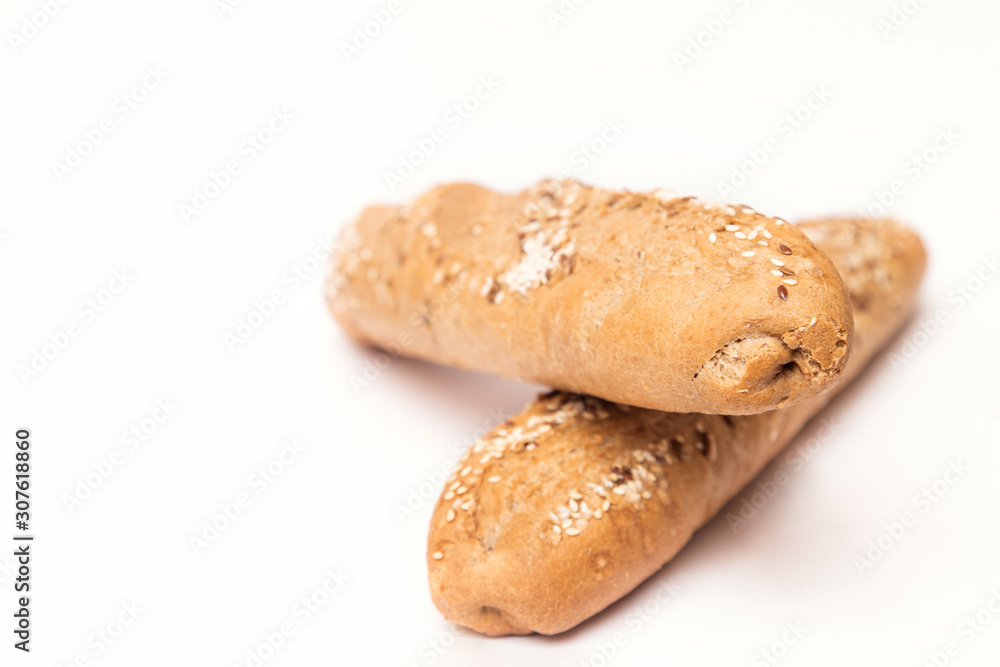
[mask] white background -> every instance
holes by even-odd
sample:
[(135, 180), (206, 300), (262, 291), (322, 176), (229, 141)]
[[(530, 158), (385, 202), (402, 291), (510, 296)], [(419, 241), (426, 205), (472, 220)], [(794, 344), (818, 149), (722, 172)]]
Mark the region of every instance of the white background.
[[(995, 194), (1000, 175), (999, 6), (990, 1), (906, 2), (913, 14), (888, 36), (878, 26), (893, 14), (892, 0), (675, 2), (588, 0), (553, 28), (546, 13), (557, 1), (403, 0), (400, 13), (349, 61), (342, 48), (385, 2), (247, 1), (222, 15), (212, 0), (152, 3), (105, 0), (66, 3), (44, 22), (38, 1), (8, 0), (0, 13), (0, 308), (0, 426), (3, 431), (0, 538), (10, 545), (14, 430), (25, 425), (33, 431), (33, 653), (13, 651), (11, 549), (0, 549), (2, 665), (247, 665), (268, 634), (290, 621), (294, 633), (265, 665), (770, 664), (758, 653), (781, 639), (789, 621), (808, 628), (779, 665), (921, 665), (952, 640), (960, 651), (947, 664), (994, 665), (1000, 655), (1000, 613), (971, 637), (959, 626), (1000, 591), (998, 358), (1000, 281), (986, 262), (1000, 253)], [(669, 188), (721, 199), (717, 185), (772, 136), (777, 147), (731, 199), (792, 220), (862, 210), (899, 179), (888, 213), (915, 225), (932, 256), (918, 316), (882, 359), (825, 414), (832, 436), (814, 423), (797, 443), (804, 465), (778, 462), (792, 478), (736, 533), (720, 516), (650, 583), (564, 637), (490, 640), (447, 624), (429, 601), (424, 558), (427, 523), (438, 491), (422, 484), (451, 462), (495, 413), (515, 414), (537, 389), (399, 359), (375, 373), (376, 352), (351, 345), (328, 316), (321, 296), (327, 238), (369, 202), (404, 200), (435, 184), (463, 178), (511, 191), (560, 172), (606, 187)], [(384, 176), (439, 126), (446, 139), (393, 193)], [(197, 555), (189, 540), (242, 492), (253, 502)], [(855, 559), (908, 511), (917, 521), (861, 574)], [(225, 339), (276, 289), (283, 302), (233, 351)], [(181, 212), (231, 159), (241, 170), (196, 216)], [(329, 570), (348, 580), (303, 622), (293, 606), (323, 584)], [(251, 477), (279, 455), (287, 438), (303, 449), (260, 494)], [(947, 473), (951, 461), (969, 468), (926, 512), (913, 497)], [(244, 141), (267, 126), (276, 108), (295, 118), (250, 160)], [(122, 435), (146, 423), (162, 398), (179, 406), (131, 452)], [(123, 458), (90, 496), (69, 508), (66, 501), (118, 449)], [(461, 124), (445, 117), (491, 75), (498, 85)], [(627, 126), (594, 160), (577, 153), (611, 120)], [(142, 611), (109, 646), (97, 637), (133, 601)], [(80, 146), (106, 118), (113, 128), (92, 151)], [(682, 67), (675, 58), (693, 38), (706, 46)], [(72, 323), (80, 328), (61, 350), (47, 345)], [(669, 581), (681, 587), (668, 604), (657, 604), (656, 592)], [(69, 173), (58, 167), (73, 149), (89, 153)], [(102, 292), (122, 269), (131, 278), (118, 294)], [(920, 326), (938, 310), (946, 321), (926, 336)], [(706, 30), (724, 9), (730, 20), (716, 37)], [(149, 67), (166, 77), (136, 93)], [(927, 149), (936, 160), (921, 171), (910, 160)], [(804, 120), (790, 133), (781, 119), (797, 110)], [(950, 131), (956, 137), (935, 155), (935, 136)], [(815, 87), (829, 98), (803, 110)], [(90, 314), (87, 299), (105, 299), (101, 313)], [(126, 118), (121, 95), (135, 95)]]

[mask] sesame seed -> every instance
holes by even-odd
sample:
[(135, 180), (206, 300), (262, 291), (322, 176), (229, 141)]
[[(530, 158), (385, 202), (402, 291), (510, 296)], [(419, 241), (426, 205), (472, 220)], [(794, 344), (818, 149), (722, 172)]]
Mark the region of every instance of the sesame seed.
[(765, 247), (769, 246), (768, 245), (767, 242), (763, 240), (759, 240), (758, 243), (758, 245)]
[(709, 234), (709, 241), (714, 244), (717, 240), (717, 236), (714, 232)]
[(436, 560), (440, 560), (443, 559), (443, 553), (439, 551), (432, 553), (432, 558)]
[(782, 272), (777, 269), (775, 269), (771, 270), (771, 272), (774, 276), (780, 277), (784, 275)]
[(569, 493), (570, 498), (571, 498), (575, 500), (582, 500), (583, 498), (582, 494), (581, 494), (575, 489)]
[(746, 234), (741, 231), (737, 231), (734, 235), (737, 239), (744, 240), (748, 238)]
[(766, 229), (762, 230), (762, 233), (766, 239), (771, 239), (773, 238), (771, 233)]
[(480, 296), (487, 297), (490, 291), (493, 286), (494, 281), (492, 276), (487, 276), (485, 280), (482, 288), (480, 291)]
[(603, 512), (606, 512), (610, 510), (611, 504), (609, 500), (605, 500), (601, 508)]
[(618, 495), (624, 495), (626, 488), (624, 485), (619, 485), (619, 486), (614, 487), (613, 492)]
[(755, 229), (748, 234), (747, 237), (750, 241), (756, 238), (758, 234), (758, 230)]
[(500, 481), (500, 477), (498, 476), (491, 476), (488, 481), (491, 483), (496, 483)]
[(567, 535), (572, 536), (576, 536), (580, 534), (580, 530), (573, 528), (567, 528), (565, 532), (566, 534)]
[(472, 471), (472, 467), (468, 465), (462, 469), (460, 476), (464, 477), (465, 476), (466, 476)]
[(579, 510), (579, 504), (576, 500), (572, 499), (570, 499), (569, 505), (572, 512), (578, 512)]
[(777, 289), (777, 293), (779, 297), (783, 300), (787, 300), (789, 293), (787, 289), (784, 285), (779, 285)]
[(754, 257), (756, 253), (753, 251), (749, 251), (742, 253), (743, 258), (744, 257)]
[(783, 244), (778, 244), (778, 248), (783, 254), (787, 255), (791, 255), (792, 251), (788, 246)]
[(599, 507), (594, 513), (594, 517), (599, 520), (603, 517), (603, 512)]
[(777, 220), (776, 218), (776, 225), (779, 226), (783, 226), (784, 222), (782, 219), (778, 218)]
[(445, 493), (444, 498), (446, 500), (452, 500), (455, 496), (455, 495), (453, 491), (447, 491), (449, 492)]
[(591, 511), (586, 502), (587, 501), (581, 501), (580, 506), (580, 510), (583, 514), (587, 514), (591, 512)]
[(568, 519), (563, 520), (562, 525), (563, 528), (568, 528), (572, 526), (572, 519), (566, 518)]
[(780, 267), (784, 266), (784, 262), (782, 260), (775, 258), (771, 258), (771, 262), (776, 266)]
[(810, 325), (808, 326), (812, 326), (816, 324), (817, 322), (817, 318), (815, 317), (813, 317), (810, 322)]
[(553, 531), (558, 534), (560, 534), (562, 531), (561, 527), (558, 525), (553, 525)]
[(446, 522), (450, 522), (453, 521), (456, 515), (454, 510), (453, 508), (449, 508), (449, 509), (446, 516)]
[(731, 224), (725, 226), (726, 231), (734, 232), (739, 231), (740, 228), (739, 225)]
[(482, 457), (479, 461), (480, 464), (485, 464), (489, 462), (491, 458), (492, 458), (490, 454), (486, 454), (486, 455)]
[(471, 507), (473, 503), (473, 501), (470, 497), (470, 499), (461, 505), (460, 504), (460, 508), (464, 511), (468, 511)]
[(468, 490), (467, 486), (462, 485), (457, 491), (457, 495), (461, 495), (465, 494)]
[(648, 491), (643, 491), (641, 495), (643, 499), (648, 500), (652, 498), (652, 494)]
[(494, 304), (499, 304), (503, 301), (504, 297), (504, 292), (500, 291), (501, 292), (498, 292), (494, 300)]
[(797, 280), (793, 279), (787, 279), (783, 280), (783, 282), (788, 285), (792, 286), (797, 285)]
[(475, 475), (481, 475), (483, 471), (482, 468), (476, 467), (478, 468), (473, 469), (472, 474)]

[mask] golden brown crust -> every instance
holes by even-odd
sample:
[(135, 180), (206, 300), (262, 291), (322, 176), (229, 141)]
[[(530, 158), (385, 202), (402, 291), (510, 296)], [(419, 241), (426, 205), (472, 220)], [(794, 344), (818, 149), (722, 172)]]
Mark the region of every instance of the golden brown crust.
[[(433, 600), (446, 619), (490, 635), (563, 632), (620, 599), (674, 556), (694, 533), (767, 464), (836, 391), (796, 406), (758, 415), (734, 417), (668, 413), (625, 406), (582, 395), (553, 392), (532, 402), (524, 412), (476, 442), (446, 487), (432, 517), (427, 556)], [(924, 268), (925, 254), (919, 239), (905, 227), (888, 221), (867, 222), (844, 220), (808, 223), (802, 227), (842, 270), (854, 298), (857, 333), (856, 350), (844, 378), (855, 377), (910, 312)]]
[(544, 182), (529, 190), (509, 197), (468, 183), (442, 186), (417, 199), (409, 208), (371, 207), (343, 234), (327, 290), (331, 311), (352, 338), (405, 355), (590, 394), (618, 402), (661, 410), (729, 414), (752, 414), (799, 402), (834, 386), (849, 355), (853, 324), (846, 292), (834, 266), (797, 228), (743, 207), (709, 205), (690, 198), (602, 190), (571, 182)]

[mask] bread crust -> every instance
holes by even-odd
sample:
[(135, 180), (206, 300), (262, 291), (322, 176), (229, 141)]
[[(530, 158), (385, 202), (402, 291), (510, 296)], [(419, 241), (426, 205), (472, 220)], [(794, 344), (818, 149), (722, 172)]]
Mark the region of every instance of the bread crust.
[(798, 228), (741, 206), (722, 206), (656, 193), (615, 192), (571, 182), (546, 181), (517, 195), (503, 195), (471, 184), (439, 186), (406, 207), (371, 207), (344, 231), (326, 290), (331, 312), (353, 339), (403, 355), (597, 396), (620, 403), (679, 412), (754, 414), (800, 402), (834, 387), (849, 356), (853, 326), (847, 294), (835, 267)]
[[(631, 407), (577, 394), (554, 392), (535, 399), (523, 412), (475, 443), (446, 484), (431, 521), (427, 557), (432, 598), (445, 618), (488, 635), (564, 632), (618, 600), (669, 561), (708, 520), (767, 464), (830, 399), (835, 391), (799, 405), (758, 415), (733, 417), (669, 413)], [(855, 308), (856, 350), (844, 377), (855, 377), (910, 313), (925, 266), (925, 252), (917, 235), (892, 221), (832, 220), (803, 223), (801, 227), (842, 269)]]

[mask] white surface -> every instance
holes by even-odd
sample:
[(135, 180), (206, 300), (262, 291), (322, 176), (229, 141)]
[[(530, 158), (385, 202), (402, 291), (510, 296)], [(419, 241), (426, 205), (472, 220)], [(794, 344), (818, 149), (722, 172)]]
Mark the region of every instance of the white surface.
[[(611, 664), (715, 665), (768, 664), (757, 652), (781, 640), (788, 621), (808, 628), (780, 665), (920, 665), (952, 640), (961, 652), (947, 664), (988, 665), (1000, 657), (1000, 613), (968, 642), (958, 626), (1000, 591), (998, 359), (1000, 277), (966, 301), (954, 292), (1000, 252), (996, 207), (1000, 55), (995, 33), (1000, 7), (988, 0), (926, 3), (886, 41), (878, 31), (893, 2), (586, 2), (553, 31), (544, 14), (558, 2), (405, 1), (388, 27), (349, 64), (339, 46), (385, 2), (244, 2), (221, 20), (209, 0), (157, 4), (99, 0), (68, 3), (15, 54), (9, 38), (40, 5), (11, 0), (1, 10), (0, 264), (2, 433), (0, 539), (9, 545), (13, 432), (20, 425), (34, 430), (34, 650), (29, 657), (11, 649), (12, 581), (2, 570), (3, 664), (92, 665), (247, 665), (247, 652), (289, 619), (295, 632), (266, 665), (603, 664), (600, 651), (621, 632)], [(328, 317), (321, 296), (323, 265), (297, 286), (290, 272), (360, 208), (373, 201), (405, 199), (439, 182), (462, 178), (512, 190), (561, 171), (608, 187), (669, 188), (717, 197), (717, 181), (772, 135), (778, 149), (733, 199), (790, 219), (859, 211), (898, 178), (905, 184), (889, 212), (919, 228), (932, 254), (920, 314), (894, 352), (939, 308), (949, 320), (894, 367), (886, 357), (823, 416), (837, 427), (803, 466), (783, 465), (791, 480), (735, 535), (722, 517), (711, 524), (663, 572), (610, 610), (563, 637), (489, 640), (447, 625), (429, 600), (423, 554), (434, 492), (402, 522), (394, 508), (458, 453), (494, 410), (514, 414), (536, 389), (396, 359), (358, 394), (350, 382), (376, 354), (349, 344)], [(148, 417), (163, 397), (180, 406), (79, 508), (69, 512), (63, 498), (121, 443), (122, 434)], [(448, 140), (393, 194), (382, 174), (440, 125)], [(178, 207), (231, 159), (243, 169), (205, 211), (185, 224)], [(197, 557), (188, 539), (242, 491), (253, 504)], [(692, 65), (679, 72), (672, 55), (726, 7), (735, 19)], [(231, 353), (223, 338), (273, 289), (286, 299), (247, 342)], [(26, 385), (16, 370), (71, 321), (82, 325), (80, 334)], [(862, 576), (852, 560), (907, 510), (917, 522)], [(52, 165), (106, 117), (114, 131), (61, 182)], [(261, 495), (249, 478), (293, 437), (305, 449)], [(916, 181), (904, 165), (944, 128), (953, 128), (959, 139)], [(240, 144), (285, 106), (296, 118), (250, 162)], [(350, 579), (302, 624), (292, 605), (321, 585), (329, 568)], [(92, 322), (77, 308), (123, 268), (134, 278)], [(492, 74), (500, 87), (459, 127), (444, 114)], [(581, 170), (577, 147), (599, 135), (608, 118), (628, 125), (605, 153)], [(168, 74), (125, 119), (115, 101), (157, 64)], [(970, 468), (926, 513), (912, 498), (946, 472), (952, 460)], [(143, 611), (99, 656), (92, 636), (133, 600)], [(777, 124), (821, 86), (833, 94), (792, 136)], [(681, 586), (667, 605), (653, 602), (669, 580)], [(820, 430), (815, 423), (798, 442), (800, 449)]]

